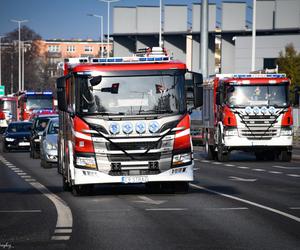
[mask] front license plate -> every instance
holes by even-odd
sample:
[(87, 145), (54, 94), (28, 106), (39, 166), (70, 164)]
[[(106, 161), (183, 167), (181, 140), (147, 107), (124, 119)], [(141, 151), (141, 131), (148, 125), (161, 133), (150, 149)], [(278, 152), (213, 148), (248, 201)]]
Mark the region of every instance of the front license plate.
[(123, 176), (122, 178), (122, 182), (125, 183), (144, 183), (148, 182), (148, 176)]
[(21, 142), (20, 141), (19, 146), (30, 146), (30, 142)]

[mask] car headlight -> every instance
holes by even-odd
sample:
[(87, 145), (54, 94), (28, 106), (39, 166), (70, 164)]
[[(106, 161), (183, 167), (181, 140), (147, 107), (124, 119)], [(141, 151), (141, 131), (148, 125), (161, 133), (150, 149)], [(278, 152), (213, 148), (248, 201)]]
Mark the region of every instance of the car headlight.
[(57, 149), (57, 146), (51, 143), (46, 142), (46, 149), (49, 150), (53, 150)]
[(283, 136), (292, 136), (293, 134), (293, 129), (290, 127), (285, 127), (287, 128), (284, 127), (282, 128), (281, 129), (280, 135)]
[(94, 157), (76, 157), (76, 165), (79, 166), (88, 168), (92, 168), (94, 169), (96, 168), (96, 164), (95, 159)]
[(186, 164), (192, 161), (192, 155), (189, 151), (189, 153), (179, 154), (174, 155), (173, 158), (172, 164), (173, 166), (177, 166), (181, 165)]
[(4, 139), (9, 142), (13, 142), (15, 139), (16, 138), (11, 138), (8, 137)]

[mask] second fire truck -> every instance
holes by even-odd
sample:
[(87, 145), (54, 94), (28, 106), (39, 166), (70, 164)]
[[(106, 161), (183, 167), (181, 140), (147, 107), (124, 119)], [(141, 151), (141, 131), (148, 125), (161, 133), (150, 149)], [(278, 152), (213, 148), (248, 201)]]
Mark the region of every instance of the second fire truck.
[(292, 156), (293, 130), (293, 123), (292, 110), (289, 100), (289, 90), (290, 80), (283, 74), (220, 74), (204, 83), (203, 117), (203, 124), (205, 145), (205, 149), (209, 159), (217, 159), (220, 161), (227, 161), (232, 150), (240, 150), (254, 152), (257, 160), (267, 159), (271, 160), (278, 158), (284, 161), (290, 161)]

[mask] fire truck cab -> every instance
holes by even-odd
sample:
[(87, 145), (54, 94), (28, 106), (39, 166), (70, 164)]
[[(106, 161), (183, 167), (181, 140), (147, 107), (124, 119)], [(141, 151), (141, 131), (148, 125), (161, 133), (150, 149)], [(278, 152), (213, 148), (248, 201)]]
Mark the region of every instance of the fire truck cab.
[(289, 100), (289, 89), (290, 81), (285, 74), (220, 74), (210, 79), (203, 84), (204, 91), (203, 110), (203, 116), (205, 148), (209, 159), (217, 159), (220, 161), (227, 161), (232, 150), (240, 150), (253, 152), (258, 160), (279, 158), (283, 161), (290, 161), (292, 156), (293, 132), (293, 121), (292, 110)]
[[(58, 171), (62, 173), (64, 190), (72, 190), (73, 194), (84, 192), (95, 184), (108, 183), (143, 183), (157, 185), (161, 187), (162, 183), (168, 183), (180, 188), (188, 189), (188, 182), (193, 181), (193, 153), (190, 132), (190, 118), (186, 103), (185, 78), (186, 68), (185, 64), (171, 60), (160, 48), (148, 54), (130, 57), (96, 58), (89, 59), (81, 58), (67, 60), (64, 66), (64, 76), (57, 80), (57, 93), (60, 122), (58, 162)], [(199, 105), (200, 93), (201, 75), (194, 73), (195, 91), (195, 106)]]

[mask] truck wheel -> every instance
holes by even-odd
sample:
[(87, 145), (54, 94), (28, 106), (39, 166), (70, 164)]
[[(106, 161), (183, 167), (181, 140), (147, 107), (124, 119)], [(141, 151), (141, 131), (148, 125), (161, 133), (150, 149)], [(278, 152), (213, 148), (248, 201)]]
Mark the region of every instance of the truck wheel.
[(218, 161), (223, 162), (225, 162), (229, 160), (229, 152), (224, 152), (223, 147), (221, 146), (218, 147), (217, 157)]
[(263, 161), (264, 159), (264, 153), (262, 152), (255, 152), (255, 156), (257, 161)]
[(63, 190), (66, 191), (72, 191), (72, 190), (68, 181), (67, 180), (63, 174), (62, 181), (63, 182), (62, 185), (63, 183), (62, 187), (63, 185)]
[(292, 158), (292, 152), (285, 151), (281, 151), (280, 156), (281, 161), (288, 162), (290, 162)]
[(74, 196), (78, 196), (89, 195), (92, 193), (94, 186), (92, 185), (73, 185), (72, 188), (72, 193)]
[(213, 150), (213, 146), (211, 146), (209, 145), (207, 139), (205, 142), (205, 152), (207, 156), (207, 159), (210, 160), (214, 160), (215, 158), (215, 152)]

